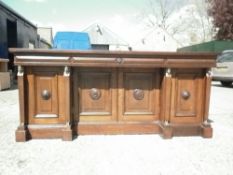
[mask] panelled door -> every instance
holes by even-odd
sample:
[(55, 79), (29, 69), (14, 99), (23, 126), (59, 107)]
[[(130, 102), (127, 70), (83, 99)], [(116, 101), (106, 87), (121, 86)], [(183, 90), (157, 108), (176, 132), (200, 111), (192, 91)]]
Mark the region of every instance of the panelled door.
[(74, 81), (75, 101), (74, 101), (76, 121), (87, 122), (120, 121), (124, 122), (131, 121), (145, 122), (158, 120), (159, 116), (160, 80), (160, 71), (157, 69), (116, 69), (114, 68), (110, 69), (92, 68), (86, 69), (81, 69), (75, 71)]
[(64, 86), (62, 71), (61, 69), (52, 67), (48, 68), (38, 67), (34, 67), (27, 70), (27, 79), (28, 101), (29, 106), (28, 108), (29, 124), (56, 124), (65, 122), (65, 114), (66, 108), (64, 104), (65, 94), (66, 94)]
[(203, 71), (199, 69), (176, 69), (173, 74), (172, 77), (172, 85), (171, 106), (171, 117), (170, 119), (172, 123), (200, 123), (202, 119), (203, 107), (204, 88), (203, 75)]
[(153, 69), (121, 69), (119, 72), (118, 83), (119, 87), (118, 104), (118, 112), (119, 120), (124, 121), (150, 121), (157, 120), (159, 116), (159, 105), (160, 79), (160, 75), (159, 70)]
[(116, 107), (117, 99), (117, 93), (116, 80), (117, 82), (116, 73), (116, 69), (92, 69), (94, 68), (86, 69), (81, 69), (76, 71), (74, 78), (74, 83), (75, 99), (74, 103), (75, 109), (75, 117), (76, 121), (107, 121), (116, 120), (116, 115), (117, 105)]

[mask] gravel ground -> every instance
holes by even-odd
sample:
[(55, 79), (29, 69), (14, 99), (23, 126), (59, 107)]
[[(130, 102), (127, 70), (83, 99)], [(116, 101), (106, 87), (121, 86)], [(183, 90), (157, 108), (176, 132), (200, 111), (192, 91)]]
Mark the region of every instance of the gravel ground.
[(64, 142), (59, 139), (49, 140), (32, 140), (25, 143), (16, 143), (14, 134), (18, 124), (18, 91), (14, 90), (0, 91), (0, 175), (42, 175), (50, 175), (54, 174), (59, 175), (108, 175), (112, 174), (153, 175), (168, 175), (172, 174), (183, 175), (191, 174), (202, 175), (233, 175), (233, 107), (232, 103), (233, 97), (233, 87), (229, 88), (223, 88), (218, 83), (214, 83), (212, 87), (210, 114), (210, 119), (213, 121), (214, 135), (212, 139), (204, 139), (201, 137), (175, 137), (170, 140), (164, 140), (158, 135), (128, 135), (106, 136), (80, 136), (72, 142)]

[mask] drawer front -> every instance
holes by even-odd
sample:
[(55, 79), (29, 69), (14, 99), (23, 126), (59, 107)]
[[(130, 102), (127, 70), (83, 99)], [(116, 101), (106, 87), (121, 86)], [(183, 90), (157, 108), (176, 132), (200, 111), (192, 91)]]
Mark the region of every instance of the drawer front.
[(127, 58), (117, 57), (113, 58), (95, 57), (73, 57), (73, 64), (80, 67), (107, 67), (105, 66), (112, 67), (128, 67), (133, 68), (131, 67), (149, 68), (158, 67), (163, 65), (164, 63), (164, 59), (159, 57), (155, 59), (156, 58), (143, 58), (143, 60), (140, 58)]
[(119, 97), (118, 95), (119, 120), (128, 121), (152, 121), (158, 119), (159, 111), (159, 76), (159, 71), (153, 70), (155, 69), (141, 71), (135, 70), (129, 70), (125, 69), (119, 72), (119, 78)]
[(92, 69), (85, 69), (80, 71), (76, 72), (75, 85), (74, 83), (75, 95), (75, 115), (77, 121), (104, 121), (115, 120), (116, 116), (116, 90), (117, 92), (116, 85), (116, 73), (115, 69), (104, 71)]
[(64, 117), (63, 113), (65, 109), (64, 110), (60, 104), (65, 103), (61, 101), (63, 92), (62, 91), (62, 86), (64, 86), (62, 83), (62, 77), (59, 73), (59, 69), (48, 69), (46, 72), (46, 68), (41, 69), (35, 68), (34, 69), (30, 69), (28, 75), (27, 74), (28, 86), (28, 98), (29, 106), (28, 104), (29, 119), (29, 123), (32, 124), (42, 124), (59, 123), (63, 123), (64, 121)]
[(202, 70), (176, 70), (176, 71), (172, 79), (172, 85), (171, 106), (171, 119), (170, 119), (172, 123), (199, 123), (203, 120), (202, 119), (204, 100), (204, 79), (202, 75)]

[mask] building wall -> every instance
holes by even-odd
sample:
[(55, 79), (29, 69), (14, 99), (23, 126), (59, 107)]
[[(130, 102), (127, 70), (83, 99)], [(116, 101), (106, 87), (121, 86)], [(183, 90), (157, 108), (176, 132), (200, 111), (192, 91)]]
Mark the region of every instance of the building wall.
[(44, 49), (51, 49), (52, 48), (51, 44), (49, 44), (46, 40), (42, 39), (40, 39), (39, 42), (39, 48)]
[(23, 19), (22, 19), (5, 9), (4, 7), (0, 6), (0, 57), (3, 58), (8, 58), (10, 61), (9, 69), (13, 67), (13, 58), (8, 51), (9, 42), (8, 41), (7, 32), (10, 32), (8, 31), (7, 30), (7, 20), (11, 21), (16, 23), (16, 36), (12, 36), (11, 40), (16, 42), (14, 44), (9, 47), (25, 48), (29, 48), (29, 43), (33, 44), (36, 49), (38, 46), (37, 28), (29, 23)]
[(52, 28), (50, 27), (38, 27), (37, 29), (37, 33), (41, 36), (39, 37), (42, 38), (49, 44), (52, 45), (53, 43), (53, 35)]
[(7, 40), (6, 25), (6, 20), (5, 13), (3, 13), (0, 9), (0, 57), (5, 58), (7, 58)]
[(34, 46), (34, 48), (38, 48), (38, 42), (37, 29), (32, 27), (32, 26), (26, 24), (21, 22), (17, 21), (17, 47), (22, 48), (29, 48), (29, 43), (33, 44)]

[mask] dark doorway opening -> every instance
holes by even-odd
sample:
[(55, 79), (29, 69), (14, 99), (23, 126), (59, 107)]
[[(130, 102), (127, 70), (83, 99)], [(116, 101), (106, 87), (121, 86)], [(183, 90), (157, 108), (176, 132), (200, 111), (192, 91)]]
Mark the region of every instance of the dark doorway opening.
[(99, 44), (93, 44), (91, 45), (93, 50), (109, 50), (109, 45)]
[[(17, 47), (17, 23), (14, 21), (8, 20), (7, 18), (7, 47), (9, 48), (13, 47)], [(13, 54), (8, 52), (8, 56), (9, 60), (8, 68), (12, 70), (13, 72), (14, 70), (14, 63), (13, 65), (14, 58)]]

